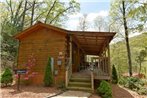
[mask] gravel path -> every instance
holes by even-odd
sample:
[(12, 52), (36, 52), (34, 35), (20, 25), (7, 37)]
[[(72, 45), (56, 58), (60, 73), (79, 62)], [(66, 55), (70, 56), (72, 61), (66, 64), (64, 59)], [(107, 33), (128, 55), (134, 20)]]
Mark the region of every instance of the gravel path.
[(92, 94), (91, 93), (80, 91), (69, 91), (71, 90), (67, 91), (57, 96), (53, 97), (50, 98), (90, 98), (88, 97)]

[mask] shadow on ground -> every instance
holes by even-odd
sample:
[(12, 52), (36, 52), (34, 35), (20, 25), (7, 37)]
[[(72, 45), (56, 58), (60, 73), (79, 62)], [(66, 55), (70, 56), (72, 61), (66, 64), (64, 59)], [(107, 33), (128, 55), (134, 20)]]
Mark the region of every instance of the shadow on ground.
[(112, 85), (112, 89), (113, 95), (114, 98), (134, 98), (129, 92), (122, 88), (117, 85)]

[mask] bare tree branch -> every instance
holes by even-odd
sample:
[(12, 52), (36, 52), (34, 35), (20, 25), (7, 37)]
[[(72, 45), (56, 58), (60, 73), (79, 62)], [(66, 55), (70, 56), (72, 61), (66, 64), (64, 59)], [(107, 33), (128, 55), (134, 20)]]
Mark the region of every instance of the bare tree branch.
[(54, 7), (57, 1), (58, 0), (55, 0), (53, 4), (49, 10), (45, 19), (44, 23), (46, 23), (49, 15), (52, 10)]
[(18, 14), (21, 8), (23, 1), (24, 0), (21, 0), (16, 11), (14, 19), (14, 25), (16, 25), (18, 20), (17, 21), (18, 17)]
[(34, 24), (33, 23), (34, 13), (35, 8), (36, 0), (34, 0), (32, 6), (32, 11), (31, 16), (31, 20), (30, 23), (31, 21), (30, 25)]
[(21, 27), (21, 32), (23, 30), (24, 24), (25, 16), (27, 9), (27, 0), (25, 2), (24, 10), (22, 14), (23, 16), (22, 15)]
[(50, 22), (51, 25), (54, 20), (65, 12), (72, 8), (71, 6), (62, 11), (57, 14)]
[(10, 8), (11, 16), (11, 23), (13, 19), (13, 14), (14, 14), (12, 6), (12, 1), (10, 0), (10, 2), (6, 0), (6, 2)]

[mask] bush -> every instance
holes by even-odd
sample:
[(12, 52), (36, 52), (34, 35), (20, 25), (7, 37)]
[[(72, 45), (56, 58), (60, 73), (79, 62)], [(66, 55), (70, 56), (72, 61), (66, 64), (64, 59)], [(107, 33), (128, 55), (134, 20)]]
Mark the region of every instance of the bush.
[(137, 94), (146, 95), (147, 95), (147, 88), (143, 87), (141, 87), (137, 92), (139, 93)]
[(101, 98), (112, 98), (112, 91), (111, 87), (109, 83), (105, 81), (103, 81), (99, 84), (101, 85), (97, 88), (96, 92), (99, 94), (101, 94), (99, 95), (103, 97)]
[(47, 86), (47, 87), (52, 85), (53, 83), (53, 77), (51, 69), (51, 58), (49, 56), (48, 61), (48, 63), (47, 64), (45, 73), (44, 78), (44, 85)]
[(114, 65), (113, 64), (112, 71), (112, 83), (117, 84), (118, 82), (118, 78), (116, 69)]
[(2, 85), (7, 86), (8, 86), (9, 83), (10, 85), (13, 81), (13, 76), (11, 70), (8, 68), (7, 67), (1, 77), (1, 81)]
[(124, 86), (125, 85), (126, 85), (128, 81), (127, 82), (127, 78), (123, 77), (120, 77), (118, 81), (119, 84)]
[(132, 90), (139, 90), (140, 88), (141, 87), (145, 84), (138, 78), (134, 77), (130, 77), (126, 80), (128, 81), (126, 85), (125, 86)]
[(119, 80), (119, 84), (123, 85), (125, 87), (135, 91), (139, 93), (139, 94), (143, 94), (147, 95), (147, 88), (143, 87), (145, 83), (146, 82), (136, 77), (121, 77)]

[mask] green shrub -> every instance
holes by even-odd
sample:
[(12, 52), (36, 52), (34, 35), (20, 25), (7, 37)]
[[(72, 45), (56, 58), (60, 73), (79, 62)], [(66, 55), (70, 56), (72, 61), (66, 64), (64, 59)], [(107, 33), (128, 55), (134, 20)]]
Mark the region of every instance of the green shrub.
[(48, 61), (45, 72), (44, 79), (44, 85), (47, 86), (47, 87), (52, 85), (53, 83), (53, 77), (51, 69), (51, 58), (49, 56)]
[(99, 95), (103, 97), (101, 98), (112, 98), (112, 91), (111, 87), (109, 83), (105, 81), (103, 81), (99, 84), (101, 85), (97, 88), (96, 92), (99, 94), (101, 94)]
[(9, 83), (10, 85), (13, 81), (13, 76), (11, 70), (8, 68), (7, 67), (1, 77), (1, 81), (2, 85), (7, 86), (8, 86)]
[(118, 81), (119, 84), (124, 86), (125, 85), (126, 85), (128, 81), (127, 82), (127, 78), (123, 77), (120, 77)]
[(112, 83), (117, 84), (118, 82), (118, 78), (116, 69), (114, 65), (113, 64), (112, 71)]
[(127, 77), (127, 81), (128, 81), (126, 85), (125, 86), (132, 90), (139, 90), (141, 86), (142, 87), (144, 84), (139, 78), (133, 77), (129, 77), (128, 79)]
[(135, 91), (139, 93), (140, 94), (142, 94), (147, 95), (147, 88), (143, 87), (145, 85), (145, 81), (142, 80), (138, 78), (134, 77), (121, 77), (119, 80), (119, 84), (123, 85), (125, 87)]
[(137, 91), (138, 90), (144, 85), (144, 82), (138, 78), (134, 77), (121, 77), (119, 80), (119, 84), (124, 86), (125, 87), (130, 89), (133, 90)]
[(137, 92), (142, 95), (147, 95), (147, 88), (143, 87), (141, 87)]

